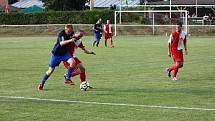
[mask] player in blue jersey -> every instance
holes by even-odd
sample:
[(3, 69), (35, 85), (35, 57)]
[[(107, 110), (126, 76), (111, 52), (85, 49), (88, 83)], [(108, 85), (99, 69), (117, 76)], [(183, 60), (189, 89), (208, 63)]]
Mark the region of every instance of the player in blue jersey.
[(66, 26), (65, 24), (65, 29), (61, 31), (58, 33), (57, 42), (56, 42), (52, 51), (51, 57), (50, 60), (49, 67), (44, 76), (40, 82), (38, 86), (38, 91), (44, 90), (43, 89), (45, 83), (54, 71), (56, 66), (58, 66), (61, 62), (62, 61), (67, 61), (70, 65), (68, 69), (68, 73), (66, 78), (64, 82), (68, 84), (74, 85), (74, 84), (71, 80), (71, 74), (73, 71), (73, 58), (71, 54), (69, 54), (68, 49), (68, 47), (69, 43), (73, 42), (77, 39), (73, 37), (74, 32), (73, 31), (73, 26), (71, 24), (67, 24)]
[(95, 24), (93, 29), (94, 31), (94, 37), (93, 48), (96, 44), (96, 47), (98, 47), (100, 42), (100, 40), (102, 36), (102, 20), (100, 17), (99, 19), (96, 24)]

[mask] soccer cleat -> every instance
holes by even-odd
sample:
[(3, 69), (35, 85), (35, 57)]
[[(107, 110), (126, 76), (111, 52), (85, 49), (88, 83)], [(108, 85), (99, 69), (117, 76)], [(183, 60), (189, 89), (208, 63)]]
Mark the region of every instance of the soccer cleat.
[(175, 77), (172, 78), (173, 81), (177, 81), (177, 78)]
[(71, 80), (66, 80), (65, 78), (64, 82), (65, 84), (74, 85), (76, 84)]
[(167, 67), (165, 70), (166, 75), (170, 78), (171, 78), (171, 72), (167, 70), (169, 69)]
[(43, 88), (42, 84), (39, 84), (37, 89), (39, 90), (37, 91), (42, 91), (43, 89)]

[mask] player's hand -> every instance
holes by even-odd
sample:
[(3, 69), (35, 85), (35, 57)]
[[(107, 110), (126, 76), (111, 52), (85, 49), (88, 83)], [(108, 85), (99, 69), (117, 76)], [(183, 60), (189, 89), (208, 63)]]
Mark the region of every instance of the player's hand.
[(75, 40), (77, 39), (73, 38), (68, 41), (72, 42), (77, 41)]
[(184, 54), (187, 55), (188, 53), (187, 49), (186, 51), (185, 49)]

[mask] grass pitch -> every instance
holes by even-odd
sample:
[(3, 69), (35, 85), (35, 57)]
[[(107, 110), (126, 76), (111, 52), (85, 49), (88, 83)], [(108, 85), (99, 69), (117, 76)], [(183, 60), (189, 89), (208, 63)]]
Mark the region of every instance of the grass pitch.
[[(100, 48), (92, 48), (92, 37), (84, 37), (83, 42), (87, 48), (92, 50), (97, 54), (96, 56), (84, 54), (79, 48), (75, 55), (80, 58), (86, 67), (87, 73), (87, 77), (94, 89), (84, 92), (79, 90), (79, 77), (72, 78), (76, 83), (75, 87), (63, 84), (65, 69), (61, 64), (48, 81), (42, 94), (37, 93), (37, 86), (48, 66), (50, 54), (52, 48), (55, 42), (56, 37), (0, 37), (0, 121), (29, 121), (33, 120), (42, 121), (131, 121), (215, 121), (215, 79), (214, 73), (215, 67), (215, 43), (214, 38), (204, 37), (188, 37), (188, 49), (189, 53), (185, 58), (185, 63), (183, 68), (179, 70), (178, 81), (175, 82), (168, 79), (164, 73), (164, 69), (172, 64), (172, 60), (167, 57), (167, 41), (168, 37), (160, 36), (119, 36), (114, 38), (115, 48), (104, 48), (104, 41), (102, 40)], [(6, 98), (1, 96), (11, 96), (31, 98), (50, 99), (73, 101), (80, 101), (102, 103), (112, 103), (117, 105), (109, 105), (105, 104), (101, 105), (93, 103), (86, 104), (82, 103), (62, 102), (38, 100), (16, 99)], [(122, 104), (159, 106), (163, 106), (162, 108), (157, 107), (151, 108), (137, 106), (119, 105)], [(170, 107), (187, 107), (191, 108), (190, 110), (184, 109), (165, 109), (164, 106)], [(210, 111), (202, 110), (200, 109), (214, 109)], [(194, 108), (201, 108), (195, 111)]]

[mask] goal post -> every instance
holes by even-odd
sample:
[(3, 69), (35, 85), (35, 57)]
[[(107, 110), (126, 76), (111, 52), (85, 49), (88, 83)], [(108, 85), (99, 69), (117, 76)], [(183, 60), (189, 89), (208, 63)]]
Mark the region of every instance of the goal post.
[(152, 31), (151, 34), (155, 35), (157, 30), (157, 28), (167, 27), (171, 27), (175, 25), (176, 22), (182, 22), (184, 29), (184, 31), (188, 32), (188, 19), (187, 21), (188, 11), (186, 10), (171, 10), (171, 17), (170, 15), (170, 11), (168, 10), (140, 10), (136, 11), (115, 11), (114, 16), (114, 26), (115, 36), (118, 35), (117, 29), (121, 27), (121, 28), (125, 27), (129, 28), (130, 27), (137, 27), (135, 28), (142, 27), (146, 27)]

